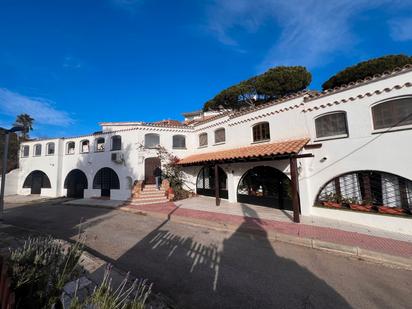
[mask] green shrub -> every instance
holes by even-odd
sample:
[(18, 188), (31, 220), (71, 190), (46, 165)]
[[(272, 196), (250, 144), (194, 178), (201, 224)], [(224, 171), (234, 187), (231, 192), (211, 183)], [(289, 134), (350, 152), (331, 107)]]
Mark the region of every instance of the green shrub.
[(398, 67), (402, 67), (408, 64), (412, 64), (412, 57), (400, 54), (401, 55), (390, 55), (368, 60), (349, 67), (339, 72), (324, 82), (322, 86), (323, 90), (331, 89), (360, 80), (364, 79), (367, 77), (371, 77), (377, 74), (381, 74), (387, 71), (391, 71)]
[(77, 278), (82, 270), (79, 264), (80, 257), (83, 251), (83, 241), (78, 242), (65, 248), (62, 243), (50, 237), (41, 237), (29, 238), (22, 247), (10, 251), (10, 256), (9, 261), (12, 286), (16, 294), (16, 307), (21, 308), (41, 308), (48, 307), (57, 302), (66, 283)]
[(148, 285), (146, 280), (135, 280), (130, 282), (128, 273), (116, 289), (112, 288), (112, 278), (110, 277), (111, 269), (111, 264), (106, 269), (101, 283), (96, 287), (91, 295), (82, 302), (80, 302), (77, 298), (73, 298), (69, 308), (72, 309), (95, 308), (102, 309), (145, 309), (145, 304), (151, 292), (152, 284)]

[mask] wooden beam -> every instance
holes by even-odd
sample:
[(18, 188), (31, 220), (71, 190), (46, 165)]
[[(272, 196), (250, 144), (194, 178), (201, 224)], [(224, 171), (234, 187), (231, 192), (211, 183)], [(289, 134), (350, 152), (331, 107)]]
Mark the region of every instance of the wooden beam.
[(220, 205), (220, 201), (219, 190), (220, 192), (219, 183), (219, 169), (217, 164), (216, 163), (214, 167), (215, 173), (215, 190), (216, 206), (218, 206)]
[(290, 167), (292, 192), (292, 196), (293, 216), (293, 220), (296, 224), (300, 222), (299, 211), (300, 213), (300, 203), (298, 194), (299, 190), (299, 184), (297, 168), (297, 161), (296, 157), (290, 157)]

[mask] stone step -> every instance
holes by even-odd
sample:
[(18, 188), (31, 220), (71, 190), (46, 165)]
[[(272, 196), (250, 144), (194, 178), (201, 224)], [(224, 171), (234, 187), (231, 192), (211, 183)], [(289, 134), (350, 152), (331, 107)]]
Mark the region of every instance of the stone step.
[(166, 203), (169, 201), (166, 199), (160, 199), (158, 200), (143, 201), (139, 200), (133, 200), (128, 204), (131, 205), (137, 206), (141, 205), (156, 204), (164, 203)]
[(168, 197), (164, 194), (150, 195), (148, 195), (144, 194), (140, 194), (137, 198), (147, 199), (156, 198), (165, 198)]
[(167, 197), (163, 195), (161, 196), (150, 196), (146, 197), (146, 196), (143, 197), (141, 196), (137, 198), (134, 198), (134, 200), (140, 200), (138, 201), (143, 200), (145, 201), (150, 200), (154, 200), (167, 199)]

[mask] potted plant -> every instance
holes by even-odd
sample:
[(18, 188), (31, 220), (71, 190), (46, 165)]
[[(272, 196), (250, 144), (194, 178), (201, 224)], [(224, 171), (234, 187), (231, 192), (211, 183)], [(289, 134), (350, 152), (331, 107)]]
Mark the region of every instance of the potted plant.
[(392, 207), (384, 205), (380, 206), (378, 208), (379, 213), (385, 214), (398, 215), (405, 215), (407, 214), (407, 210), (401, 207)]
[(325, 201), (322, 201), (322, 205), (329, 208), (342, 208), (342, 196), (338, 194), (334, 193), (333, 193), (326, 195)]
[(349, 198), (347, 202), (348, 202), (350, 209), (357, 211), (370, 212), (374, 209), (374, 208), (373, 204), (371, 200), (365, 199), (361, 201), (359, 199), (355, 198)]

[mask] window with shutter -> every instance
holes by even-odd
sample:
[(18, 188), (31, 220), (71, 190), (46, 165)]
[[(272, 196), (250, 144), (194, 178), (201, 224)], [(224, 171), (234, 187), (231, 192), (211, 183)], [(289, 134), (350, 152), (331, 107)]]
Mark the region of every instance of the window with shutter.
[(317, 138), (331, 137), (336, 136), (342, 137), (343, 136), (348, 135), (347, 123), (346, 116), (346, 112), (335, 112), (337, 113), (332, 113), (321, 116), (315, 119), (316, 135)]

